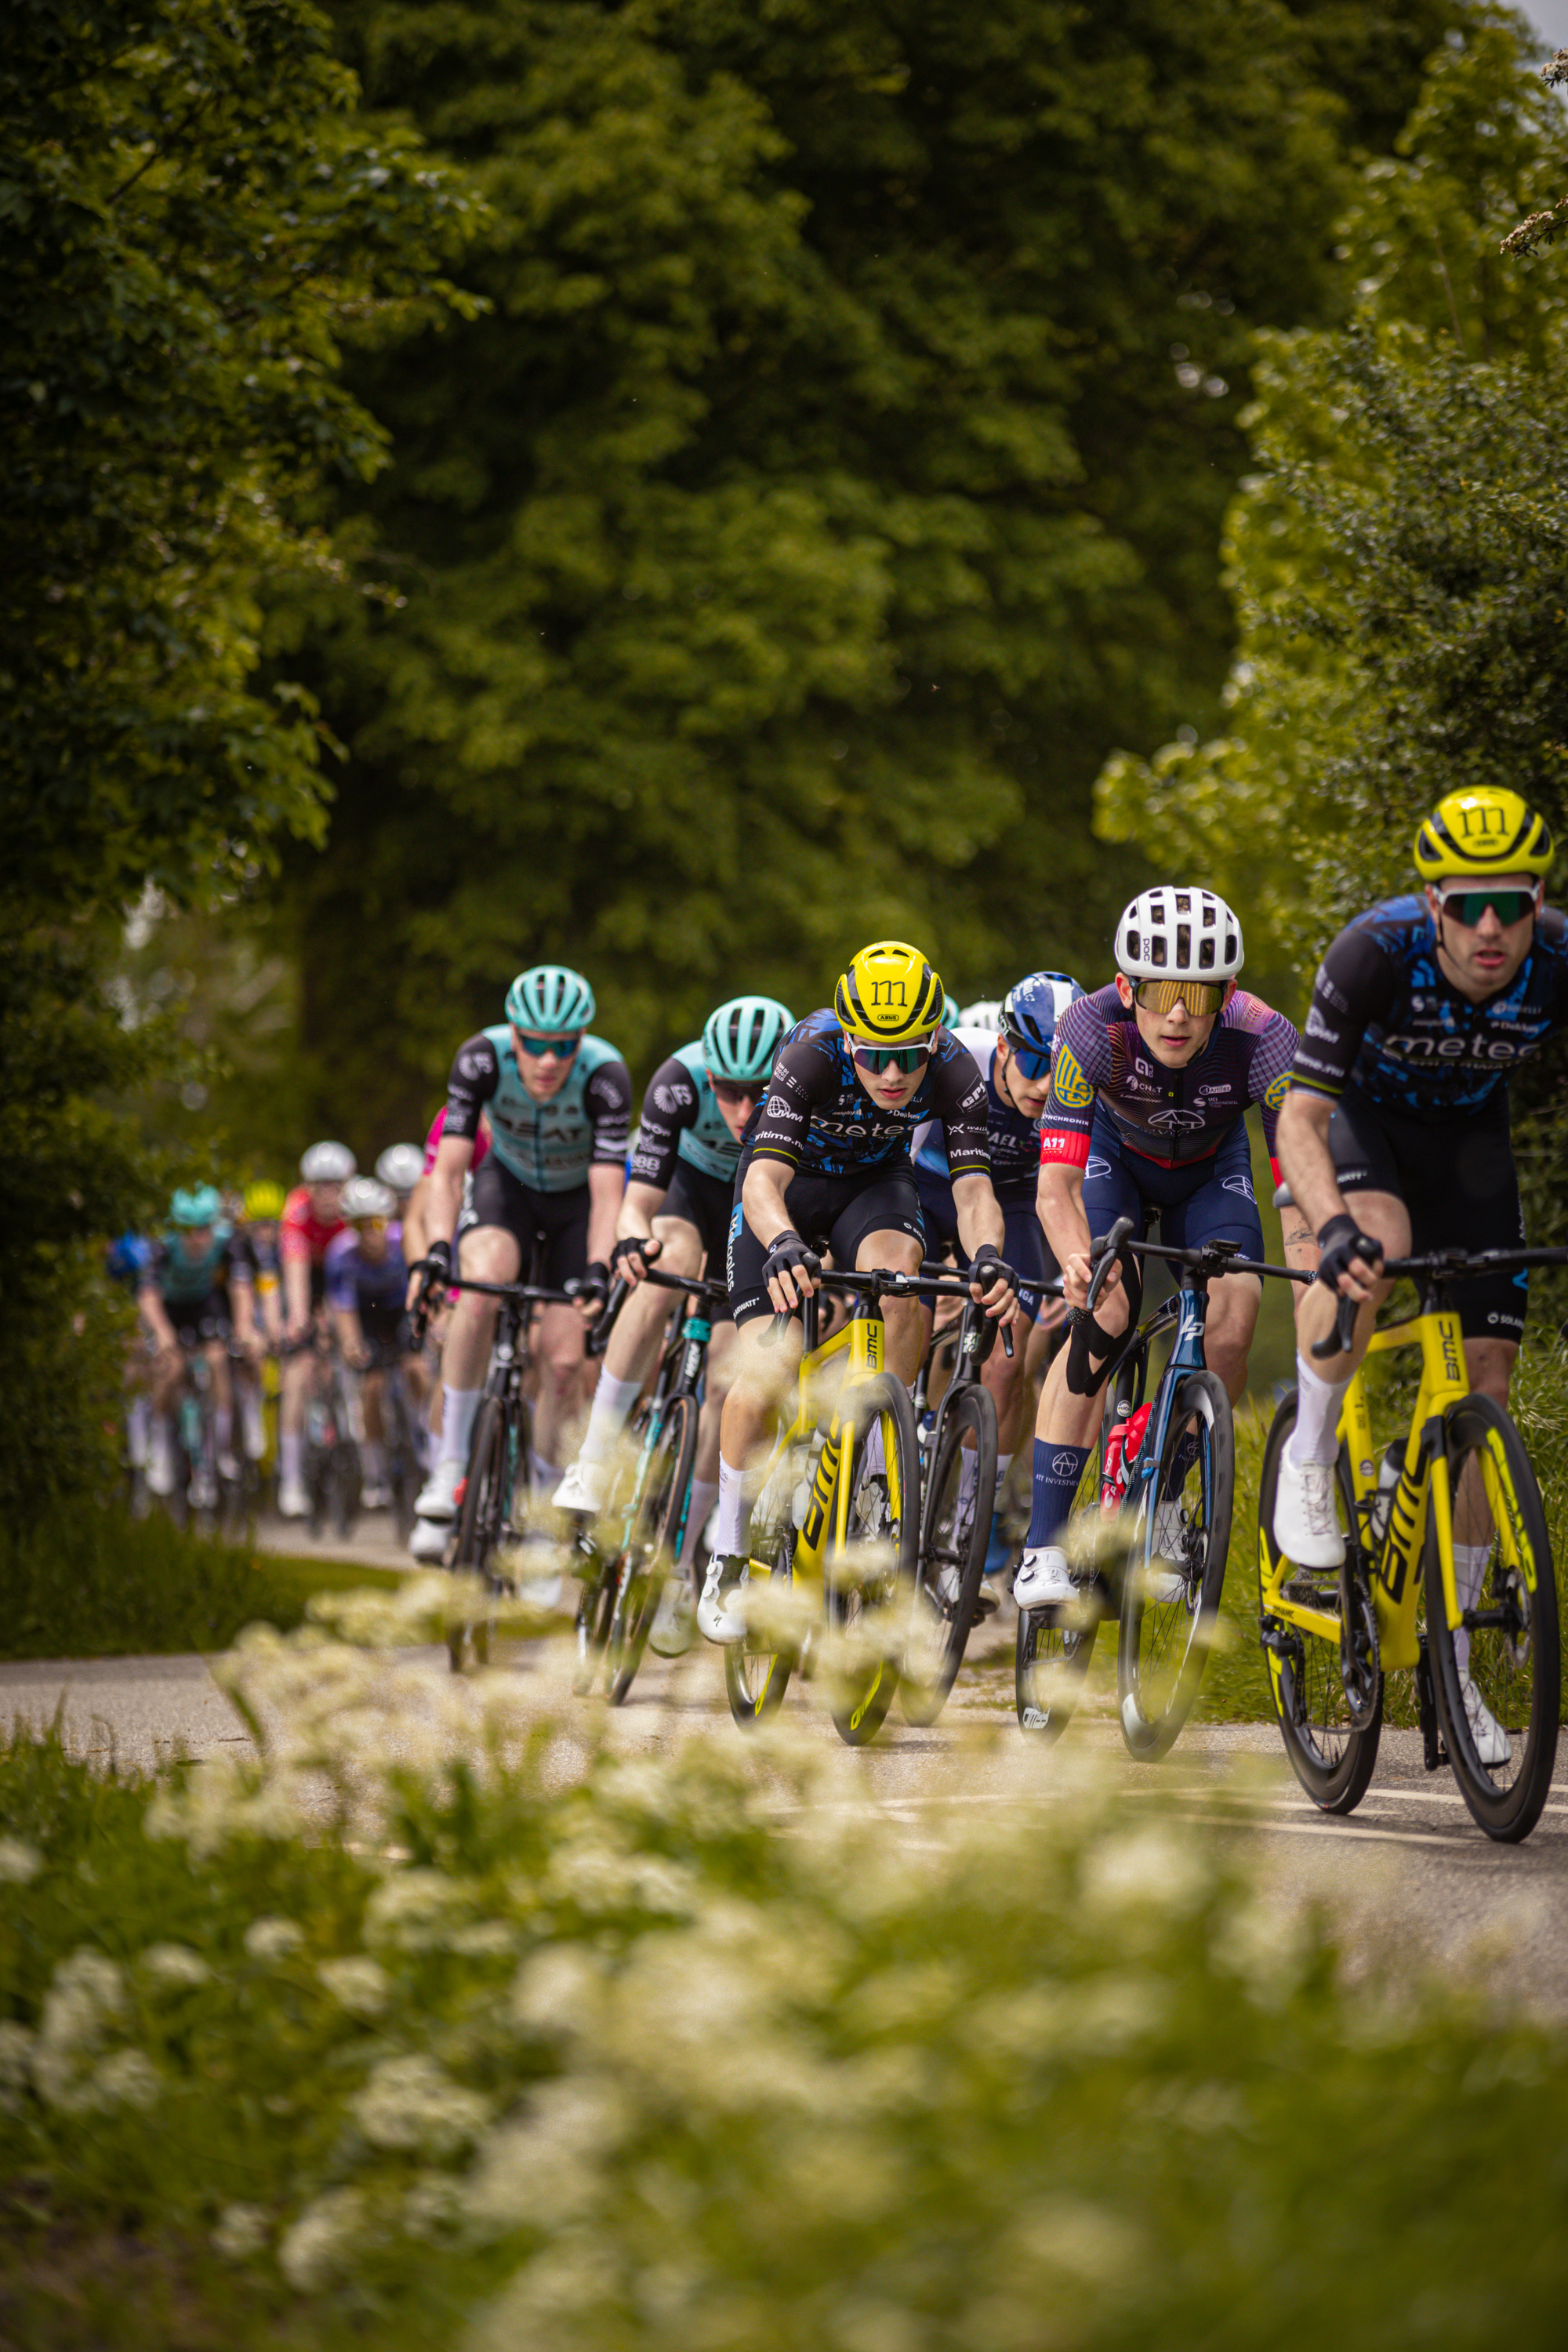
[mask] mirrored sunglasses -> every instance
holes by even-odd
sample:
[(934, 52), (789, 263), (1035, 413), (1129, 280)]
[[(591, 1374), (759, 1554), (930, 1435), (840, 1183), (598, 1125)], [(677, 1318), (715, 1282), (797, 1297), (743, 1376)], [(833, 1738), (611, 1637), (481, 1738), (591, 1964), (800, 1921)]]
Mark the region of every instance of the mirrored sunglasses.
[(1005, 1031), (1009, 1045), (1012, 1059), (1021, 1075), (1027, 1079), (1037, 1081), (1048, 1077), (1052, 1053), (1049, 1048), (1042, 1051), (1019, 1040), (1009, 1031)]
[(709, 1084), (715, 1097), (721, 1102), (732, 1107), (757, 1100), (762, 1090), (760, 1083), (742, 1084), (718, 1079), (709, 1073)]
[(514, 1029), (516, 1041), (524, 1052), (536, 1058), (551, 1053), (562, 1059), (571, 1058), (577, 1053), (581, 1041), (580, 1034), (574, 1034), (559, 1037), (530, 1034)]
[(1197, 1019), (1218, 1013), (1224, 1007), (1228, 983), (1225, 982), (1205, 982), (1189, 979), (1142, 979), (1133, 983), (1133, 1001), (1142, 1008), (1158, 1013), (1172, 1012), (1179, 1004), (1184, 1004), (1191, 1016)]
[(853, 1058), (857, 1066), (871, 1075), (879, 1075), (890, 1067), (906, 1076), (920, 1069), (929, 1061), (934, 1040), (929, 1039), (918, 1045), (906, 1046), (881, 1046), (855, 1043), (852, 1046)]
[(1471, 888), (1457, 888), (1438, 893), (1442, 913), (1467, 929), (1479, 924), (1489, 905), (1493, 909), (1500, 925), (1507, 927), (1523, 920), (1536, 909), (1535, 891), (1483, 887)]

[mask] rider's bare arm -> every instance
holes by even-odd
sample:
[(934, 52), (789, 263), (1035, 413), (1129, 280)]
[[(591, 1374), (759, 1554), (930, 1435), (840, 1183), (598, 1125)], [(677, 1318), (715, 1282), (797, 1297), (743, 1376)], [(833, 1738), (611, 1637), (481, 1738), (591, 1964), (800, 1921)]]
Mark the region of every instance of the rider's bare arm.
[[(1004, 1218), (988, 1175), (974, 1171), (952, 1177), (952, 1194), (960, 1243), (972, 1258), (982, 1245), (988, 1243), (1000, 1257), (1005, 1255)], [(996, 1320), (1008, 1325), (1016, 1319), (1019, 1310), (1016, 1294), (1006, 1283), (997, 1283), (983, 1294), (984, 1305), (994, 1311)]]
[(472, 1162), (474, 1147), (472, 1137), (443, 1132), (429, 1179), (426, 1215), (426, 1244), (437, 1239), (451, 1243), (461, 1207), (464, 1182)]

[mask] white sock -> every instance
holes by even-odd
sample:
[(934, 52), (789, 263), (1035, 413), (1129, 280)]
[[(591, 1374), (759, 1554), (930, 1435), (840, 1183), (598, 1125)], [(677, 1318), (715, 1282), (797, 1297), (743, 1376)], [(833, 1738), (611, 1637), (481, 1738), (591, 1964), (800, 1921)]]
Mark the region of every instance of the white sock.
[(1340, 1406), (1350, 1381), (1332, 1383), (1321, 1379), (1298, 1353), (1298, 1418), (1288, 1449), (1289, 1459), (1297, 1468), (1311, 1463), (1332, 1464), (1338, 1456), (1337, 1425)]
[(147, 1459), (150, 1417), (148, 1402), (145, 1397), (138, 1395), (130, 1400), (127, 1413), (127, 1440), (129, 1459), (133, 1466), (140, 1468), (144, 1466)]
[(259, 1461), (265, 1453), (266, 1438), (261, 1396), (258, 1391), (249, 1388), (245, 1393), (242, 1409), (242, 1416), (247, 1453), (252, 1461)]
[(1014, 1458), (1013, 1454), (998, 1454), (994, 1491), (995, 1500), (1000, 1500), (1008, 1472)]
[(443, 1424), (439, 1461), (454, 1461), (466, 1466), (473, 1426), (482, 1394), (481, 1390), (463, 1391), (443, 1385)]
[(879, 1416), (871, 1425), (867, 1434), (864, 1454), (867, 1475), (885, 1475), (886, 1467), (881, 1420)]
[(380, 1443), (365, 1439), (359, 1442), (363, 1481), (365, 1485), (378, 1486), (385, 1483), (385, 1460), (384, 1448)]
[(641, 1391), (640, 1380), (621, 1381), (604, 1370), (599, 1378), (579, 1456), (582, 1463), (603, 1463), (612, 1458), (616, 1445)]
[(531, 1447), (529, 1456), (531, 1482), (536, 1493), (552, 1495), (564, 1475), (562, 1467), (547, 1461), (535, 1450)]
[(216, 1450), (220, 1455), (226, 1455), (231, 1451), (233, 1433), (233, 1420), (232, 1408), (216, 1407), (214, 1418)]
[(172, 1423), (169, 1416), (163, 1414), (151, 1415), (149, 1428), (152, 1444), (162, 1455), (166, 1456), (172, 1448), (173, 1439)]
[(689, 1567), (699, 1540), (720, 1492), (719, 1485), (693, 1478), (690, 1486), (689, 1508), (679, 1566), (683, 1569)]
[[(1476, 1607), (1492, 1548), (1489, 1542), (1477, 1545), (1464, 1545), (1455, 1541), (1453, 1547), (1456, 1594), (1460, 1609), (1473, 1611)], [(1456, 1664), (1461, 1678), (1468, 1675), (1470, 1635), (1468, 1629), (1461, 1627), (1455, 1631), (1453, 1639)]]
[(718, 1492), (718, 1517), (713, 1558), (732, 1556), (742, 1553), (749, 1515), (746, 1472), (742, 1468), (733, 1467), (721, 1457)]
[(300, 1484), (302, 1476), (303, 1433), (284, 1431), (279, 1436), (279, 1463), (281, 1477), (285, 1483)]

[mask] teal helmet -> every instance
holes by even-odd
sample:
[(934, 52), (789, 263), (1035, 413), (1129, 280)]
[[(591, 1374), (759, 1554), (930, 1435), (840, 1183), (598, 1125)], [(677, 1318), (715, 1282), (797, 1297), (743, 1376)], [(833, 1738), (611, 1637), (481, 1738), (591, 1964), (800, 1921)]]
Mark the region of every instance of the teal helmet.
[(776, 999), (749, 994), (730, 1000), (714, 1010), (704, 1028), (702, 1045), (705, 1066), (710, 1076), (734, 1085), (765, 1081), (783, 1036), (794, 1024), (794, 1014)]
[(951, 1029), (956, 1026), (959, 1023), (961, 1015), (958, 1002), (950, 992), (944, 995), (943, 1012), (942, 1017), (942, 1025)]
[(195, 1228), (215, 1225), (219, 1220), (222, 1204), (219, 1192), (209, 1183), (177, 1190), (174, 1194), (171, 1208), (172, 1222), (178, 1227)]
[(593, 1020), (596, 1010), (595, 995), (585, 978), (572, 969), (556, 965), (539, 965), (518, 974), (508, 992), (505, 1008), (508, 1020), (518, 1029), (541, 1034), (585, 1030)]

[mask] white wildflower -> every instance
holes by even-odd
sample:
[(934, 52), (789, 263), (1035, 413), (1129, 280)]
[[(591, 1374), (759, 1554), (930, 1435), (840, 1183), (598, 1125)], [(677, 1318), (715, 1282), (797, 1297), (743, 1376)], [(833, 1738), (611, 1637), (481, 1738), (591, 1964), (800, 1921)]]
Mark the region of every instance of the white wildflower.
[(410, 1952), (445, 1948), (453, 1930), (452, 1913), (472, 1907), (471, 1890), (435, 1869), (418, 1868), (394, 1872), (372, 1895), (365, 1910), (365, 1933), (368, 1940), (383, 1940)]
[(279, 2251), (279, 2264), (289, 2284), (301, 2293), (314, 2292), (327, 2285), (342, 2273), (353, 2243), (364, 2226), (364, 2200), (358, 2190), (342, 2189), (328, 2192), (307, 2207), (282, 2239)]
[(321, 1962), (317, 1972), (328, 1993), (353, 2016), (374, 2017), (384, 2011), (392, 1996), (392, 1979), (377, 1961), (364, 1955), (348, 1955)]
[(510, 1998), (511, 2013), (520, 2026), (536, 2032), (569, 2035), (587, 2031), (602, 2007), (605, 1992), (605, 1969), (597, 1957), (577, 1945), (543, 1947), (525, 1962), (514, 1981)]
[(468, 2228), (481, 2241), (500, 2236), (521, 2225), (554, 2230), (589, 2210), (603, 2189), (605, 2164), (623, 2140), (631, 2116), (621, 2094), (607, 2082), (566, 2077), (541, 2084), (533, 2094), (527, 2114), (490, 2132), (480, 2145), (467, 2184), (466, 2210)]
[(123, 2105), (146, 2111), (157, 2103), (162, 2092), (162, 2080), (155, 2066), (144, 2052), (131, 2046), (115, 2051), (100, 2062), (93, 2071), (88, 2088), (92, 2106), (102, 2110)]
[(476, 2137), (489, 2119), (489, 2102), (483, 2095), (455, 2082), (433, 2059), (417, 2053), (384, 2060), (349, 2105), (365, 2138), (378, 2148), (450, 2156)]
[(245, 1949), (251, 1958), (264, 1963), (281, 1961), (298, 1950), (305, 1940), (303, 1929), (294, 1921), (280, 1916), (262, 1916), (251, 1922), (244, 1936)]
[(1213, 1880), (1209, 1864), (1194, 1842), (1154, 1823), (1105, 1840), (1086, 1854), (1083, 1890), (1092, 1907), (1106, 1914), (1139, 1912), (1181, 1917), (1199, 1907)]
[(260, 2251), (266, 2244), (268, 2233), (268, 2218), (265, 2209), (251, 2203), (237, 2202), (224, 2208), (212, 2232), (212, 2244), (220, 2256), (233, 2262), (243, 2262)]
[(100, 2051), (107, 2023), (122, 2016), (125, 2005), (124, 1979), (121, 1969), (100, 1952), (81, 1947), (58, 1967), (44, 2003), (39, 2032), (32, 2054), (34, 2085), (46, 2104), (68, 2112), (89, 2111), (97, 2102), (87, 2077)]
[(141, 1954), (137, 1966), (140, 1973), (152, 1984), (171, 1991), (195, 1988), (208, 1980), (212, 1972), (204, 1958), (190, 1947), (171, 1941), (150, 1946)]
[(463, 2222), (468, 2202), (466, 2183), (449, 2172), (434, 2172), (421, 2176), (407, 2191), (403, 2207), (403, 2228), (408, 2235), (417, 2239), (450, 2237)]
[(43, 1858), (33, 1846), (20, 1840), (8, 1837), (0, 1837), (0, 1884), (26, 1885), (37, 1875), (43, 1865)]
[(31, 2082), (33, 2067), (34, 2037), (25, 2027), (13, 2021), (0, 2021), (0, 2113), (16, 2113)]

